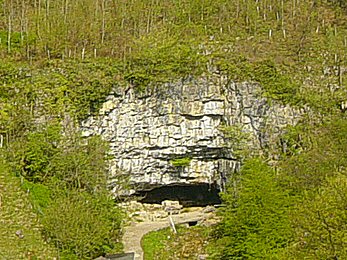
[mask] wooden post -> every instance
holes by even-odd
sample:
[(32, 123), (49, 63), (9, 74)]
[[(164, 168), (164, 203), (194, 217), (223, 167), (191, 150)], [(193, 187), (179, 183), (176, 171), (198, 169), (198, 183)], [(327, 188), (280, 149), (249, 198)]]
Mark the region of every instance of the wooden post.
[(170, 226), (175, 234), (177, 234), (177, 229), (176, 231), (175, 225), (171, 216), (171, 214), (170, 212), (169, 218), (170, 222)]
[[(8, 53), (12, 52), (11, 51), (11, 39), (12, 23), (11, 14), (12, 10), (10, 10), (10, 13), (8, 17), (8, 28), (7, 43), (8, 44), (7, 49)], [(12, 9), (12, 6), (11, 7)]]

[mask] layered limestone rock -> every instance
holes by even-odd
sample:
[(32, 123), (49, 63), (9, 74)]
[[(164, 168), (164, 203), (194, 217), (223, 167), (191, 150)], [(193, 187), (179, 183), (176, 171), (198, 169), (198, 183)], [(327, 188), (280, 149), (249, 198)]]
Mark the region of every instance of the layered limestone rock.
[[(215, 76), (199, 79), (189, 78), (148, 89), (145, 93), (136, 93), (132, 88), (112, 93), (104, 104), (98, 115), (88, 118), (83, 124), (83, 131), (85, 136), (100, 135), (110, 143), (111, 153), (111, 182), (123, 174), (128, 173), (132, 184), (141, 190), (166, 185), (204, 183), (217, 183), (220, 187), (228, 174), (238, 169), (239, 163), (233, 156), (232, 146), (226, 145), (222, 125), (240, 125), (243, 131), (252, 133), (254, 149), (256, 149), (269, 143), (272, 135), (277, 133), (288, 124), (295, 124), (300, 114), (290, 107), (270, 102), (261, 95), (261, 88), (255, 83), (237, 83), (229, 81), (227, 77)], [(185, 162), (180, 165), (178, 158)]]

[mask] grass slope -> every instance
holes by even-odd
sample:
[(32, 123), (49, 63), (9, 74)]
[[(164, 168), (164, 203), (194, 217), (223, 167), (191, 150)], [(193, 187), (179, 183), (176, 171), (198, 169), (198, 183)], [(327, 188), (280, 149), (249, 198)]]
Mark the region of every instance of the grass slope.
[[(0, 158), (0, 259), (4, 260), (11, 259), (53, 259), (57, 256), (57, 252), (52, 247), (45, 243), (40, 232), (40, 224), (38, 223), (38, 219), (35, 213), (33, 213), (27, 194), (20, 188), (20, 180), (9, 172), (2, 160)], [(20, 239), (16, 232), (20, 230), (25, 237), (21, 238)]]
[(142, 247), (144, 251), (144, 260), (161, 260), (166, 259), (170, 260), (191, 259), (198, 259), (199, 255), (206, 255), (206, 247), (208, 242), (209, 234), (210, 229), (205, 227), (199, 226), (187, 228), (183, 226), (177, 226), (177, 234), (173, 233), (170, 228), (167, 228), (156, 231), (151, 232), (145, 235), (142, 240)]

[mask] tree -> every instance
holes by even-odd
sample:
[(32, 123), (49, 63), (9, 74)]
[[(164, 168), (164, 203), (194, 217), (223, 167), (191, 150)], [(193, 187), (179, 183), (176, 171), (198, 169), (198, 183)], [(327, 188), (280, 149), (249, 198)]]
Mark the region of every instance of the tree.
[(347, 179), (346, 175), (339, 174), (336, 176), (328, 178), (321, 188), (316, 192), (307, 193), (302, 202), (297, 206), (292, 215), (292, 222), (295, 229), (295, 241), (290, 248), (288, 258), (303, 259), (347, 259), (347, 253)]
[(216, 259), (269, 259), (279, 257), (286, 246), (290, 243), (292, 236), (288, 214), (288, 210), (291, 204), (288, 194), (277, 184), (275, 172), (272, 169), (259, 159), (250, 159), (244, 165), (241, 170), (239, 178), (236, 182), (231, 181), (227, 190), (222, 196), (225, 206), (221, 212), (222, 221), (215, 234), (217, 238), (216, 242), (212, 245), (213, 249), (213, 257)]
[(63, 255), (64, 259), (93, 259), (101, 255), (120, 249), (119, 246), (121, 235), (120, 230), (122, 218), (122, 213), (117, 207), (112, 198), (104, 194), (92, 195), (86, 192), (76, 191), (68, 191), (57, 196), (44, 211), (42, 219), (44, 233), (48, 239), (60, 249)]

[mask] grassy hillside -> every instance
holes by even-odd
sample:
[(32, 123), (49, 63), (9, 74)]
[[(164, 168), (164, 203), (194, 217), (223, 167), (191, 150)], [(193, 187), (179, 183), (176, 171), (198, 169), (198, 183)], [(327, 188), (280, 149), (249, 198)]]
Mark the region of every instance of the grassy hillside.
[(56, 249), (45, 242), (41, 234), (42, 227), (38, 220), (37, 216), (33, 211), (28, 195), (21, 187), (20, 179), (14, 176), (5, 165), (2, 158), (1, 160), (0, 167), (0, 219), (1, 223), (0, 228), (0, 259), (52, 259), (59, 255)]
[[(328, 0), (310, 1), (292, 0), (269, 0), (265, 1), (243, 0), (233, 1), (217, 0), (172, 0), (168, 1), (146, 0), (118, 1), (105, 0), (47, 1), (38, 0), (31, 2), (26, 0), (22, 1), (2, 0), (0, 15), (0, 55), (3, 61), (8, 61), (20, 68), (24, 66), (55, 69), (58, 76), (54, 89), (61, 79), (69, 84), (74, 71), (82, 69), (83, 60), (105, 69), (112, 74), (114, 82), (124, 81), (140, 89), (148, 85), (187, 75), (199, 75), (212, 71), (223, 74), (234, 80), (252, 80), (261, 82), (270, 97), (293, 103), (309, 104), (313, 107), (333, 106), (343, 100), (345, 95), (347, 42), (346, 38), (347, 26), (346, 6), (342, 1)], [(62, 73), (59, 69), (63, 62), (71, 60), (77, 61)]]
[[(262, 158), (241, 158), (250, 162), (240, 175), (231, 176), (231, 186), (223, 198), (227, 206), (222, 224), (215, 232), (216, 258), (241, 259), (262, 255), (280, 258), (340, 258), (345, 256), (346, 233), (342, 228), (346, 217), (342, 207), (346, 198), (335, 196), (345, 183), (345, 108), (347, 89), (347, 6), (343, 0), (234, 0), (166, 0), (78, 0), (74, 1), (58, 0), (0, 0), (0, 132), (4, 157), (9, 168), (1, 167), (1, 221), (0, 254), (24, 256), (31, 254), (48, 259), (57, 250), (71, 258), (89, 258), (108, 252), (119, 251), (120, 226), (122, 217), (107, 193), (106, 184), (107, 168), (105, 162), (107, 150), (100, 140), (82, 140), (77, 130), (80, 121), (96, 111), (110, 91), (118, 88), (129, 87), (139, 91), (156, 84), (187, 76), (225, 76), (234, 81), (254, 81), (262, 84), (263, 96), (310, 111), (296, 127), (289, 128), (273, 147), (276, 151), (264, 152)], [(27, 194), (20, 189), (20, 179), (32, 190), (41, 189), (43, 197), (36, 201), (29, 197), (37, 213), (31, 210)], [(93, 226), (99, 237), (86, 239), (87, 229), (76, 229), (76, 225), (80, 227)], [(282, 232), (268, 231), (271, 224), (288, 223)], [(276, 197), (263, 190), (253, 179), (270, 186)], [(251, 216), (255, 212), (258, 217), (267, 214), (269, 220), (258, 222)], [(288, 197), (289, 203), (275, 209), (270, 207)], [(71, 222), (66, 222), (68, 233), (59, 220), (68, 216)], [(15, 234), (17, 230), (22, 230), (24, 237), (20, 240)], [(56, 248), (44, 244), (43, 234)], [(81, 218), (70, 213), (77, 208), (81, 213)], [(278, 154), (275, 161), (266, 154)], [(313, 225), (305, 221), (308, 215)], [(325, 248), (318, 253), (316, 248)]]
[(162, 229), (158, 231), (151, 232), (145, 235), (142, 240), (142, 245), (144, 252), (144, 259), (153, 260), (159, 260), (166, 259), (170, 260), (177, 259), (196, 259), (200, 256), (206, 256), (206, 245), (209, 238), (209, 233), (211, 228), (197, 226), (188, 228), (179, 226), (177, 228), (177, 234), (173, 233), (171, 229), (169, 228)]

